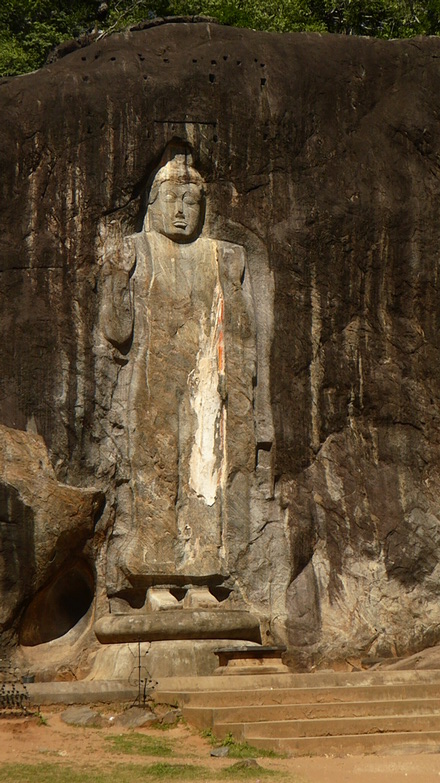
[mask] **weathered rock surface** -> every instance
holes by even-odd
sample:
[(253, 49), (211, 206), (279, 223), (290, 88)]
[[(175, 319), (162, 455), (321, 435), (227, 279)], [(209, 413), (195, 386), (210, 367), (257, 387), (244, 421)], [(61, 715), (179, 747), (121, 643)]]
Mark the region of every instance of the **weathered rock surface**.
[(75, 608), (72, 604), (72, 594), (76, 593), (74, 602), (87, 609), (94, 596), (94, 569), (79, 557), (85, 543), (93, 534), (94, 521), (103, 504), (103, 494), (95, 489), (84, 490), (62, 484), (57, 481), (43, 440), (40, 436), (0, 426), (0, 533), (1, 537), (0, 564), (0, 628), (8, 629), (30, 599), (34, 598), (25, 615), (21, 636), (24, 643), (33, 644), (46, 641), (68, 630), (82, 614), (75, 618)]
[[(3, 123), (0, 258), (0, 308), (3, 351), (0, 357), (0, 421), (19, 432), (30, 427), (44, 439), (58, 481), (73, 487), (95, 486), (106, 493), (106, 509), (95, 529), (96, 615), (106, 616), (109, 596), (138, 612), (145, 606), (149, 572), (122, 561), (133, 528), (129, 510), (133, 486), (127, 382), (137, 341), (124, 343), (105, 331), (105, 264), (109, 247), (118, 253), (126, 239), (140, 233), (148, 205), (146, 188), (168, 145), (176, 140), (189, 146), (207, 191), (204, 237), (242, 249), (252, 301), (256, 358), (249, 428), (249, 393), (229, 391), (232, 416), (228, 444), (230, 464), (236, 466), (226, 481), (227, 512), (221, 553), (227, 565), (208, 585), (218, 600), (237, 595), (237, 607), (259, 615), (266, 640), (283, 641), (305, 661), (349, 655), (402, 655), (436, 642), (440, 635), (439, 531), (440, 511), (440, 303), (437, 266), (440, 226), (437, 219), (439, 182), (440, 40), (390, 42), (318, 35), (273, 35), (203, 24), (168, 25), (111, 37), (73, 53), (40, 72), (0, 84)], [(21, 555), (7, 577), (21, 607), (31, 600), (28, 572)], [(232, 281), (238, 296), (225, 295), (225, 315), (237, 324), (242, 281)], [(156, 373), (167, 373), (167, 360), (155, 353)], [(7, 627), (18, 629), (19, 612), (8, 614)], [(120, 289), (138, 278), (127, 268)], [(31, 543), (23, 538), (19, 551), (32, 551)], [(163, 319), (172, 331), (169, 311)]]
[(112, 725), (125, 728), (133, 729), (141, 727), (153, 722), (157, 721), (157, 717), (151, 710), (133, 706), (128, 709), (111, 720)]
[(93, 710), (89, 707), (85, 706), (71, 706), (61, 714), (61, 718), (66, 724), (80, 726), (88, 726), (101, 727), (104, 723), (103, 719), (98, 712)]

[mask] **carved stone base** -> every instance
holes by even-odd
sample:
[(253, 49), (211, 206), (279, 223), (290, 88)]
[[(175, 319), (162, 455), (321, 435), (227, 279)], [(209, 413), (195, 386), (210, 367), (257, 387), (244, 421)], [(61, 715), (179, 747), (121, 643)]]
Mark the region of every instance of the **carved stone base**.
[[(139, 654), (141, 667), (141, 677), (157, 682), (164, 678), (175, 677), (183, 678), (212, 676), (218, 666), (218, 658), (214, 651), (219, 646), (219, 640), (196, 640), (168, 640), (151, 642), (111, 644), (100, 645), (95, 655), (93, 668), (87, 679), (92, 682), (103, 681), (109, 684), (116, 681), (128, 683), (138, 683)], [(242, 648), (246, 641), (229, 639), (220, 641), (231, 648), (235, 644)]]
[(204, 586), (193, 586), (188, 589), (183, 600), (183, 605), (184, 609), (217, 609), (219, 602), (212, 594), (208, 588)]
[(99, 641), (104, 644), (125, 643), (130, 642), (187, 639), (240, 639), (259, 643), (261, 642), (259, 620), (247, 612), (239, 610), (205, 609), (170, 609), (162, 612), (157, 611), (134, 615), (110, 615), (103, 617), (96, 622), (94, 630)]
[(290, 673), (289, 668), (282, 662), (282, 654), (286, 652), (286, 646), (271, 647), (269, 646), (246, 646), (240, 647), (235, 646), (217, 649), (215, 652), (219, 659), (219, 667), (215, 670), (215, 674), (224, 675), (275, 674)]
[(146, 602), (146, 607), (147, 611), (169, 610), (178, 608), (179, 604), (178, 600), (172, 595), (168, 589), (165, 588), (151, 587), (148, 592)]

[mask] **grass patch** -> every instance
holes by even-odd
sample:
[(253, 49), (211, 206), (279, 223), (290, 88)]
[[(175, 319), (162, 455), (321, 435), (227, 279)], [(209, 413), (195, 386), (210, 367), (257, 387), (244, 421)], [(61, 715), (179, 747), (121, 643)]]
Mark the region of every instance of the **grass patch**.
[(214, 746), (221, 747), (225, 746), (229, 748), (229, 752), (228, 757), (234, 759), (263, 758), (285, 758), (285, 754), (280, 754), (272, 750), (264, 749), (255, 747), (245, 742), (236, 741), (230, 732), (221, 742), (216, 738), (211, 729), (207, 729), (201, 732), (201, 736)]
[[(0, 766), (0, 783), (112, 783), (116, 780), (120, 783), (140, 783), (147, 781), (191, 781), (202, 780), (207, 781), (211, 778), (206, 768), (188, 764), (170, 764), (166, 762), (161, 762), (150, 765), (119, 765), (108, 771), (97, 770), (82, 768), (75, 769), (59, 764), (36, 764), (32, 765), (16, 764), (7, 764)], [(211, 780), (219, 780), (215, 773)]]
[(229, 753), (228, 757), (234, 759), (263, 758), (279, 758), (281, 754), (278, 754), (274, 751), (255, 747), (245, 742), (237, 742), (235, 741), (231, 744), (224, 742), (223, 744), (229, 746)]
[[(107, 783), (110, 779), (110, 772), (108, 776), (101, 772), (87, 771), (80, 769), (74, 769), (56, 763), (52, 764), (38, 764), (29, 765), (21, 764), (5, 764), (0, 766), (0, 783)], [(118, 783), (122, 783), (121, 778), (119, 778)]]
[(166, 740), (161, 737), (154, 737), (134, 732), (128, 734), (106, 737), (105, 740), (111, 744), (111, 751), (131, 755), (141, 755), (167, 757), (173, 756), (174, 752), (170, 741)]
[[(63, 764), (3, 764), (0, 768), (0, 783), (112, 783), (116, 780), (120, 783), (146, 783), (158, 781), (165, 783), (172, 783), (176, 781), (185, 781), (189, 782), (201, 780), (214, 783), (226, 780), (259, 780), (270, 777), (279, 777), (280, 773), (258, 767), (254, 769), (225, 769), (214, 771), (191, 764), (170, 764), (165, 761), (160, 761), (154, 764), (143, 765), (127, 764), (118, 764), (109, 771), (95, 770), (82, 767), (74, 769)], [(299, 782), (299, 778), (293, 777), (289, 783)]]
[[(260, 767), (238, 769), (236, 765), (217, 771), (210, 771), (205, 767), (189, 764), (176, 764), (165, 762), (159, 762), (147, 765), (119, 764), (107, 770), (79, 767), (75, 769), (60, 763), (27, 764), (7, 764), (0, 766), (0, 783), (112, 783), (116, 780), (120, 783), (146, 783), (160, 781), (164, 783), (203, 781), (203, 783), (220, 783), (226, 779), (233, 781), (252, 780), (280, 776), (281, 772), (268, 770)], [(297, 777), (289, 778), (290, 783), (301, 783)]]
[(166, 762), (159, 762), (144, 769), (144, 779), (170, 780), (187, 781), (191, 781), (201, 779), (207, 780), (209, 773), (205, 768), (189, 764), (170, 764)]
[[(253, 767), (245, 768), (241, 768), (237, 769), (234, 764), (232, 767), (224, 768), (222, 771), (222, 778), (229, 778), (232, 780), (253, 780), (279, 776), (280, 772), (269, 770), (261, 767), (251, 768)], [(295, 783), (296, 778), (294, 779), (289, 779), (289, 783)]]

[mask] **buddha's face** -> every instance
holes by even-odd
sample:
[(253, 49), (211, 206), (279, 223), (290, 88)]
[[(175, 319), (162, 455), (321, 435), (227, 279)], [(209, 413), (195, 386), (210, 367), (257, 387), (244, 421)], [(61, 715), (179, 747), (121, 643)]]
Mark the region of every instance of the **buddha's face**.
[(159, 185), (158, 192), (154, 202), (149, 205), (150, 217), (150, 227), (154, 230), (177, 242), (187, 242), (195, 239), (200, 230), (202, 198), (203, 196), (201, 188), (195, 183), (176, 184), (171, 181), (165, 181)]

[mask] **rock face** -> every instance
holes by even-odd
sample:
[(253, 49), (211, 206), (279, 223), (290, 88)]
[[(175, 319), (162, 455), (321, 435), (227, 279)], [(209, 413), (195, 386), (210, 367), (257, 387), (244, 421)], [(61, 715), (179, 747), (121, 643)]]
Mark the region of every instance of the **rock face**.
[[(66, 543), (83, 595), (94, 593), (98, 627), (126, 626), (137, 613), (144, 628), (153, 612), (183, 612), (186, 638), (193, 638), (196, 616), (213, 616), (211, 628), (218, 628), (218, 611), (243, 615), (243, 630), (259, 621), (262, 641), (283, 642), (305, 663), (354, 655), (369, 657), (402, 655), (436, 642), (440, 636), (439, 575), (440, 535), (440, 304), (437, 284), (440, 80), (438, 39), (392, 42), (307, 34), (271, 35), (201, 23), (165, 25), (110, 37), (72, 54), (36, 73), (2, 82), (0, 92), (3, 122), (0, 258), (0, 307), (3, 351), (0, 356), (0, 421), (5, 425), (2, 450), (16, 438), (11, 464), (24, 464), (19, 485), (6, 477), (8, 520), (1, 523), (2, 551), (7, 553), (14, 528), (14, 567), (5, 566), (0, 591), (12, 591), (3, 625), (7, 637), (34, 645), (64, 634), (69, 622), (41, 635), (32, 630), (43, 611), (42, 587), (60, 597), (63, 555), (52, 563), (50, 544), (34, 548), (35, 503), (24, 496), (40, 470), (51, 476), (56, 505), (45, 502), (45, 531), (54, 516), (73, 533)], [(87, 600), (81, 601), (69, 621), (85, 613)], [(74, 493), (77, 512), (69, 513), (69, 492)]]
[(83, 490), (61, 484), (57, 481), (42, 437), (0, 426), (1, 445), (0, 458), (0, 529), (2, 545), (0, 563), (0, 593), (2, 597), (0, 612), (0, 623), (6, 630), (27, 606), (21, 626), (21, 642), (32, 646), (53, 639), (70, 629), (87, 611), (94, 598), (94, 584), (93, 571), (80, 556), (85, 543), (93, 534), (94, 521), (103, 505), (103, 494), (95, 489)]

